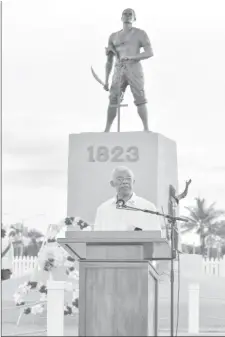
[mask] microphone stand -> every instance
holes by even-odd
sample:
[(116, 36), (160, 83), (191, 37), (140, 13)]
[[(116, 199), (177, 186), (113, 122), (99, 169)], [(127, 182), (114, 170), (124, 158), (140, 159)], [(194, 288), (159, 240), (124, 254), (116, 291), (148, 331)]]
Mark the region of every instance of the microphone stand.
[(170, 274), (171, 288), (170, 309), (171, 313), (170, 320), (170, 328), (171, 336), (174, 336), (174, 260), (177, 256), (178, 246), (178, 236), (177, 221), (188, 222), (189, 220), (184, 218), (175, 216), (176, 212), (175, 207), (178, 206), (180, 200), (187, 196), (189, 184), (191, 183), (191, 180), (188, 181), (186, 181), (186, 186), (184, 192), (177, 196), (175, 194), (175, 190), (171, 184), (170, 187), (170, 199), (171, 211), (172, 215), (161, 213), (157, 211), (153, 211), (151, 210), (138, 208), (125, 205), (125, 203), (123, 199), (117, 201), (117, 209), (123, 209), (133, 211), (139, 211), (159, 216), (166, 218), (170, 224), (170, 232), (171, 250), (170, 248), (171, 256), (169, 259), (159, 259), (162, 260), (170, 260), (171, 262)]
[[(170, 228), (171, 230), (171, 272), (170, 276), (171, 284), (171, 303), (170, 328), (171, 336), (174, 336), (174, 259), (176, 258), (178, 250), (178, 232), (175, 218), (176, 212), (176, 208), (178, 207), (180, 200), (186, 197), (188, 192), (189, 186), (192, 181), (190, 178), (185, 184), (185, 188), (183, 192), (178, 195), (176, 195), (176, 193), (175, 188), (171, 185), (170, 184), (169, 191), (169, 201), (170, 211), (172, 215), (171, 221), (169, 221), (171, 226)], [(175, 244), (175, 232), (177, 235), (177, 241), (175, 246)], [(183, 219), (182, 221), (186, 222), (190, 221), (188, 219)], [(176, 334), (177, 336), (177, 332), (176, 330)]]
[[(142, 209), (128, 206), (124, 204), (122, 205), (118, 205), (117, 208), (119, 209), (123, 209), (133, 211), (139, 211), (152, 214), (155, 215), (161, 216), (169, 220), (171, 232), (170, 230), (170, 236), (171, 246), (170, 250), (171, 254), (170, 258), (166, 258), (154, 259), (157, 260), (170, 260), (171, 262), (170, 274), (171, 288), (170, 308), (171, 310), (171, 322), (170, 326), (171, 336), (174, 336), (174, 259), (176, 258), (177, 254), (176, 254), (178, 247), (177, 248), (178, 240), (178, 232), (176, 224), (176, 221), (179, 221), (188, 222), (188, 220), (183, 218), (166, 214), (161, 213), (159, 212), (146, 209)], [(175, 241), (175, 236), (176, 238), (176, 244)], [(176, 237), (175, 235), (176, 232)]]
[(176, 221), (182, 221), (187, 222), (188, 220), (184, 218), (180, 217), (172, 216), (167, 214), (161, 213), (157, 211), (153, 211), (148, 209), (144, 209), (128, 206), (124, 204), (125, 205), (117, 205), (117, 208), (120, 209), (124, 209), (134, 211), (141, 211), (147, 213), (149, 213), (155, 215), (161, 216), (170, 220), (171, 221), (175, 220)]

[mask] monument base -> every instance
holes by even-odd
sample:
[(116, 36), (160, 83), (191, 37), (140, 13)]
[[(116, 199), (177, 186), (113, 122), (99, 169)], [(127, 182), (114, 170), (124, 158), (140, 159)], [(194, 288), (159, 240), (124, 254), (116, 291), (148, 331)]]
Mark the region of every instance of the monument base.
[(90, 133), (72, 134), (69, 138), (68, 188), (68, 199), (67, 216), (79, 216), (90, 223), (94, 222), (96, 210), (100, 204), (113, 196), (115, 192), (110, 185), (111, 171), (118, 166), (127, 166), (134, 172), (135, 178), (135, 184), (134, 189), (136, 194), (147, 199), (155, 204), (159, 211), (169, 212), (168, 204), (169, 198), (169, 186), (172, 184), (177, 191), (178, 185), (177, 158), (176, 147), (176, 143), (160, 134), (149, 132), (123, 132), (119, 133)]

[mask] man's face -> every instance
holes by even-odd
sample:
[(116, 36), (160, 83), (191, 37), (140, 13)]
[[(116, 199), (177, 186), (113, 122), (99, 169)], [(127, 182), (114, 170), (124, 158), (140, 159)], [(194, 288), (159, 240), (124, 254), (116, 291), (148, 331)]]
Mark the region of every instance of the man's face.
[(125, 23), (133, 23), (133, 22), (135, 19), (134, 13), (132, 9), (125, 9), (122, 14), (122, 22)]
[(126, 170), (122, 171), (119, 171), (115, 173), (112, 182), (111, 180), (111, 184), (116, 190), (117, 194), (118, 194), (121, 196), (129, 196), (132, 192), (133, 191), (134, 179), (132, 173)]

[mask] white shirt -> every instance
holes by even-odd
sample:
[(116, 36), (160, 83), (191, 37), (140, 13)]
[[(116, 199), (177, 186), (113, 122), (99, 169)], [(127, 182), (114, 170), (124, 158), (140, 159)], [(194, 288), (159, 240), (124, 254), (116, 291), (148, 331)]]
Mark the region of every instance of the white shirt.
[[(117, 199), (115, 197), (108, 200), (99, 206), (96, 213), (96, 217), (94, 226), (94, 230), (111, 231), (132, 231), (135, 227), (139, 227), (143, 230), (160, 230), (161, 232), (161, 227), (159, 219), (156, 215), (151, 214), (138, 211), (134, 211), (123, 209), (116, 209), (116, 203)], [(132, 196), (126, 203), (127, 206), (134, 207), (156, 211), (156, 208), (154, 204), (143, 198), (138, 196), (134, 192)]]

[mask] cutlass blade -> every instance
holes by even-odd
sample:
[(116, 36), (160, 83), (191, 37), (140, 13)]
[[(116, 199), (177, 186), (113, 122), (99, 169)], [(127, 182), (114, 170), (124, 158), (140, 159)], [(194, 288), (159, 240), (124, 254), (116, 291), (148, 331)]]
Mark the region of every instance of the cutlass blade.
[(98, 82), (104, 87), (105, 84), (104, 83), (98, 76), (95, 72), (92, 66), (91, 67), (91, 71), (93, 76), (96, 80)]

